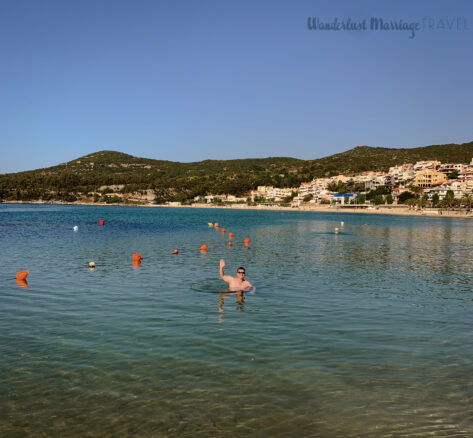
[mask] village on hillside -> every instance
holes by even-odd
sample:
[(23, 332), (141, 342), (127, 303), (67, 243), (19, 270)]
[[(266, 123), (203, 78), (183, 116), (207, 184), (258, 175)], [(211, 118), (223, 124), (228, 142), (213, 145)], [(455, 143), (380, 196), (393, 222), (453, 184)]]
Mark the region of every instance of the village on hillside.
[(340, 175), (324, 178), (315, 178), (309, 182), (303, 182), (300, 187), (292, 188), (280, 188), (269, 186), (259, 186), (245, 197), (236, 197), (232, 195), (210, 195), (203, 197), (196, 196), (193, 201), (198, 202), (223, 204), (234, 203), (285, 204), (295, 207), (305, 204), (329, 204), (359, 206), (390, 204), (396, 205), (401, 204), (423, 207), (427, 206), (452, 207), (464, 205), (470, 208), (473, 203), (472, 191), (473, 187), (473, 158), (469, 164), (445, 163), (438, 161), (420, 161), (414, 164), (409, 163), (391, 167), (388, 172), (364, 172), (353, 176)]

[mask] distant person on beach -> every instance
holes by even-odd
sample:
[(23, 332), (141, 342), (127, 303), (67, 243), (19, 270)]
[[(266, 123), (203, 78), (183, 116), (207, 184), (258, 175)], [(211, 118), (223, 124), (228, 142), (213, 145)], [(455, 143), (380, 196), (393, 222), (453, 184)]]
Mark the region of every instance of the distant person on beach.
[(225, 260), (221, 258), (220, 263), (220, 275), (221, 279), (228, 283), (231, 290), (246, 290), (252, 287), (252, 285), (249, 281), (245, 280), (245, 268), (241, 267), (237, 268), (237, 276), (235, 277), (230, 276), (224, 274)]

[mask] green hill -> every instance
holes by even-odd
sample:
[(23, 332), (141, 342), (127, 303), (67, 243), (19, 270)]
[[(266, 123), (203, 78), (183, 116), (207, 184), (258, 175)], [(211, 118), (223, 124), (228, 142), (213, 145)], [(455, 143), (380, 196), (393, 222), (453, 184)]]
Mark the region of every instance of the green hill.
[[(271, 185), (281, 187), (298, 187), (301, 182), (310, 180), (315, 177), (332, 176), (340, 173), (348, 175), (372, 170), (387, 171), (390, 166), (405, 163), (414, 163), (421, 160), (437, 160), (444, 162), (469, 163), (473, 156), (473, 142), (462, 144), (453, 144), (401, 149), (360, 146), (342, 153), (315, 160), (305, 160), (283, 157), (274, 157), (259, 159), (219, 160), (208, 160), (190, 163), (184, 163), (141, 158), (114, 151), (101, 151), (52, 167), (16, 173), (0, 175), (0, 200), (59, 200), (72, 201), (98, 192), (100, 188), (102, 194), (117, 192), (122, 194), (153, 191), (158, 201), (191, 199), (198, 195), (227, 193), (241, 196), (260, 185)], [(102, 186), (116, 186), (107, 188)]]

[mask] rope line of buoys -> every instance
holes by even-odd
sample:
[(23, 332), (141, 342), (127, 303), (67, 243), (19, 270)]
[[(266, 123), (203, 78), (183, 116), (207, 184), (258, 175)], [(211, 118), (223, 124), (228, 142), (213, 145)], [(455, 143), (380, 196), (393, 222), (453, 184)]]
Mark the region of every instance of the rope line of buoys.
[[(29, 271), (24, 270), (17, 272), (16, 277), (17, 284), (22, 287), (28, 286), (26, 279), (28, 277)], [(139, 267), (143, 259), (142, 255), (138, 252), (133, 254), (132, 258), (134, 267)], [(212, 227), (224, 234), (228, 232), (223, 226), (220, 230), (220, 226), (218, 222), (212, 223), (208, 221), (208, 227)], [(233, 245), (232, 239), (234, 238), (234, 233), (229, 232), (227, 245), (230, 249)], [(202, 244), (199, 248), (201, 252), (205, 254), (207, 252), (208, 248), (207, 244)], [(89, 261), (87, 266), (92, 270), (96, 269), (97, 264), (93, 261)], [(244, 247), (247, 249), (251, 240), (247, 236), (244, 241)], [(100, 227), (105, 225), (105, 220), (100, 218), (99, 223)], [(179, 250), (177, 249), (172, 250), (172, 254), (176, 256), (179, 254)], [(77, 225), (73, 225), (73, 229), (76, 233), (79, 228)], [(338, 228), (335, 228), (335, 233), (338, 234)], [(340, 225), (343, 226), (343, 221)]]

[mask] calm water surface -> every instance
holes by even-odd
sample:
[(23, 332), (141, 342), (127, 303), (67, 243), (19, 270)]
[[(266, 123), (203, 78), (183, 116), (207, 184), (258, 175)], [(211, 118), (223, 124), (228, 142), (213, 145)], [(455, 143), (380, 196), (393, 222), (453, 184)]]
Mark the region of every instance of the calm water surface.
[[(0, 437), (139, 436), (213, 437), (237, 436), (264, 437), (473, 437), (473, 268), (472, 264), (473, 224), (470, 220), (367, 215), (153, 208), (0, 205)], [(241, 264), (257, 290), (241, 299), (222, 292), (227, 285), (218, 278), (219, 258), (227, 259), (226, 273), (234, 275)], [(207, 227), (207, 222), (217, 222), (235, 234), (233, 247), (227, 247), (228, 236)], [(15, 275), (19, 269), (29, 269), (28, 287), (17, 286)], [(132, 253), (139, 251), (145, 259), (139, 268), (132, 266)], [(332, 231), (342, 221), (346, 222), (338, 236)], [(252, 239), (248, 250), (243, 247), (244, 236)], [(206, 255), (198, 250), (203, 242), (209, 246)], [(86, 265), (93, 260), (98, 264), (94, 271)], [(177, 257), (170, 254), (175, 247), (181, 250)], [(99, 218), (105, 220), (105, 227), (98, 227)]]

